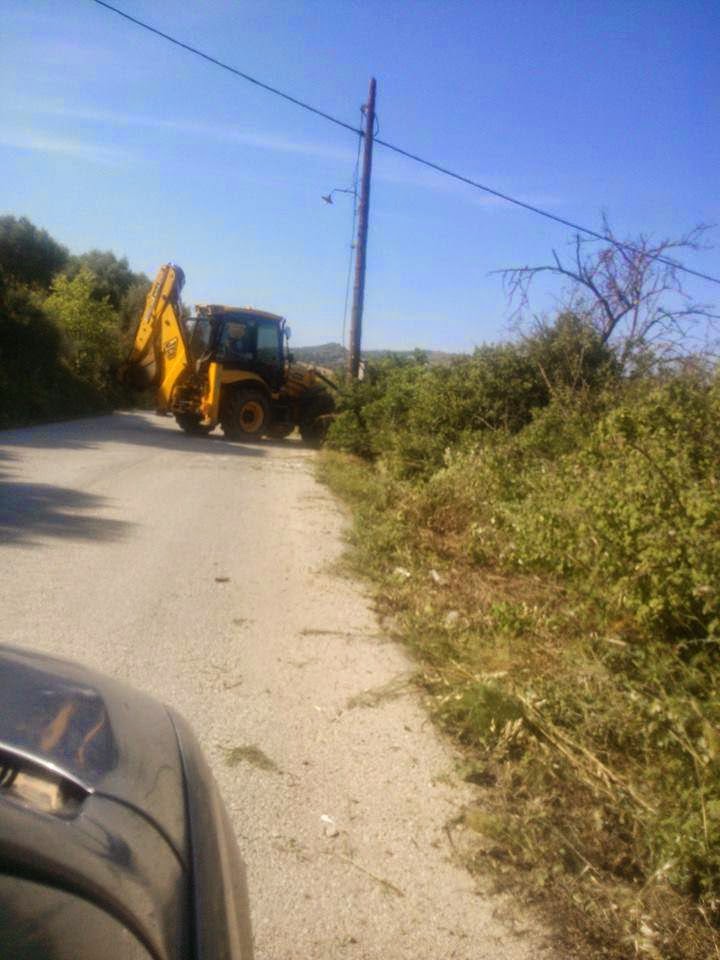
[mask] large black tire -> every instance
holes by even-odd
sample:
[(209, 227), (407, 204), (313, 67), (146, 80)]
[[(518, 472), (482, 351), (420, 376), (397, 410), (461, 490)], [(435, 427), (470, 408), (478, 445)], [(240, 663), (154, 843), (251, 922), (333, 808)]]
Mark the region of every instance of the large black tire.
[(310, 397), (305, 405), (300, 423), (300, 431), (303, 441), (308, 445), (314, 447), (321, 446), (331, 422), (335, 406), (333, 395), (322, 389)]
[(202, 425), (201, 419), (197, 414), (185, 413), (177, 413), (175, 416), (176, 421), (183, 431), (191, 435), (207, 435), (211, 428), (207, 426)]
[(305, 423), (300, 425), (300, 431), (302, 439), (306, 445), (315, 448), (319, 448), (322, 444), (325, 438), (329, 425), (329, 421), (324, 418), (319, 418), (313, 421)]
[(230, 394), (223, 405), (220, 421), (226, 439), (237, 441), (248, 441), (260, 438), (267, 430), (270, 417), (270, 411), (269, 402), (265, 394), (260, 390), (249, 388), (237, 389)]

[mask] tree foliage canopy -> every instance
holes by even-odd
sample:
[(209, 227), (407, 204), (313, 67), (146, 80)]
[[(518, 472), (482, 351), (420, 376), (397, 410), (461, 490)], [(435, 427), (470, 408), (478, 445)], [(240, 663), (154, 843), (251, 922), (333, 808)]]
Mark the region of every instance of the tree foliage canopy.
[(68, 250), (52, 238), (46, 231), (36, 227), (26, 217), (2, 216), (0, 220), (0, 274), (6, 283), (15, 283), (35, 288), (48, 289), (54, 276), (65, 266), (69, 258)]
[(75, 256), (26, 218), (0, 217), (0, 425), (101, 409), (118, 401), (119, 390), (114, 373), (119, 359), (127, 346), (127, 332), (139, 317), (150, 282), (144, 275), (132, 272), (126, 259), (98, 250)]
[(119, 359), (120, 346), (117, 334), (117, 315), (107, 295), (98, 300), (96, 293), (96, 278), (87, 267), (82, 267), (72, 279), (60, 273), (53, 281), (50, 294), (45, 303), (48, 313), (57, 323), (64, 336), (66, 351), (71, 366), (79, 376), (98, 387), (102, 387), (107, 381)]

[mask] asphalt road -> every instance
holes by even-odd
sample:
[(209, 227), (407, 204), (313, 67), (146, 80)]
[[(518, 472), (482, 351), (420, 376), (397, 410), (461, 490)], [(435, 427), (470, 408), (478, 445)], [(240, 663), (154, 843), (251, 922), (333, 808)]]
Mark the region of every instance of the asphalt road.
[(248, 870), (258, 960), (294, 958), (516, 960), (547, 955), (540, 936), (509, 901), (479, 894), (475, 881), (454, 861), (452, 823), (475, 789), (457, 782), (454, 756), (435, 734), (407, 680), (413, 668), (406, 655), (383, 635), (361, 586), (337, 573), (345, 517), (329, 493), (313, 479), (313, 454), (294, 441), (248, 445), (182, 435), (172, 421), (141, 413), (124, 414), (0, 433), (0, 576), (4, 641), (79, 660), (148, 691), (179, 709), (194, 727), (206, 751), (231, 814)]

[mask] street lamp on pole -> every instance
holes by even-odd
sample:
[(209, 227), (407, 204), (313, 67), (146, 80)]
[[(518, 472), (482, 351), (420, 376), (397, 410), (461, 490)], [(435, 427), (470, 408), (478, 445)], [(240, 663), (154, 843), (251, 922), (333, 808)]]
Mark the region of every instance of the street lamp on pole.
[(341, 193), (350, 194), (357, 197), (357, 192), (353, 189), (335, 188), (329, 192), (329, 194), (323, 196), (320, 198), (328, 204), (332, 205), (334, 202), (332, 198), (334, 193)]

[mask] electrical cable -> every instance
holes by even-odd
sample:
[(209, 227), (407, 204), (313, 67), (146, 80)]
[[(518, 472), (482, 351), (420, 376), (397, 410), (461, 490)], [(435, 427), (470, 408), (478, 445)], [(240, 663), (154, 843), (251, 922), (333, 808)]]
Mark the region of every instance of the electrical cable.
[(338, 118), (270, 85), (265, 83), (214, 57), (159, 30), (112, 5), (104, 0), (91, 0), (95, 3), (105, 8), (136, 25), (199, 57), (241, 78), (302, 108), (356, 134), (362, 135), (362, 130), (358, 129)]
[(503, 193), (410, 152), (374, 136), (374, 142), (396, 153), (436, 171), (531, 212), (556, 222), (599, 240), (634, 253), (640, 253), (654, 260), (705, 280), (720, 284), (720, 279), (689, 268), (677, 261), (655, 254), (651, 254), (632, 245), (614, 239), (551, 213), (543, 209)]
[[(379, 138), (374, 134), (374, 142), (395, 153), (497, 198), (601, 241), (633, 253), (639, 253), (665, 265), (710, 282), (720, 284), (720, 278), (692, 269), (679, 262), (658, 254), (651, 254), (632, 245), (617, 240), (490, 187)], [(363, 138), (365, 134), (363, 130), (311, 105), (217, 59), (208, 54), (167, 34), (136, 18), (103, 0), (91, 0), (95, 3), (138, 26), (199, 57), (275, 95)]]

